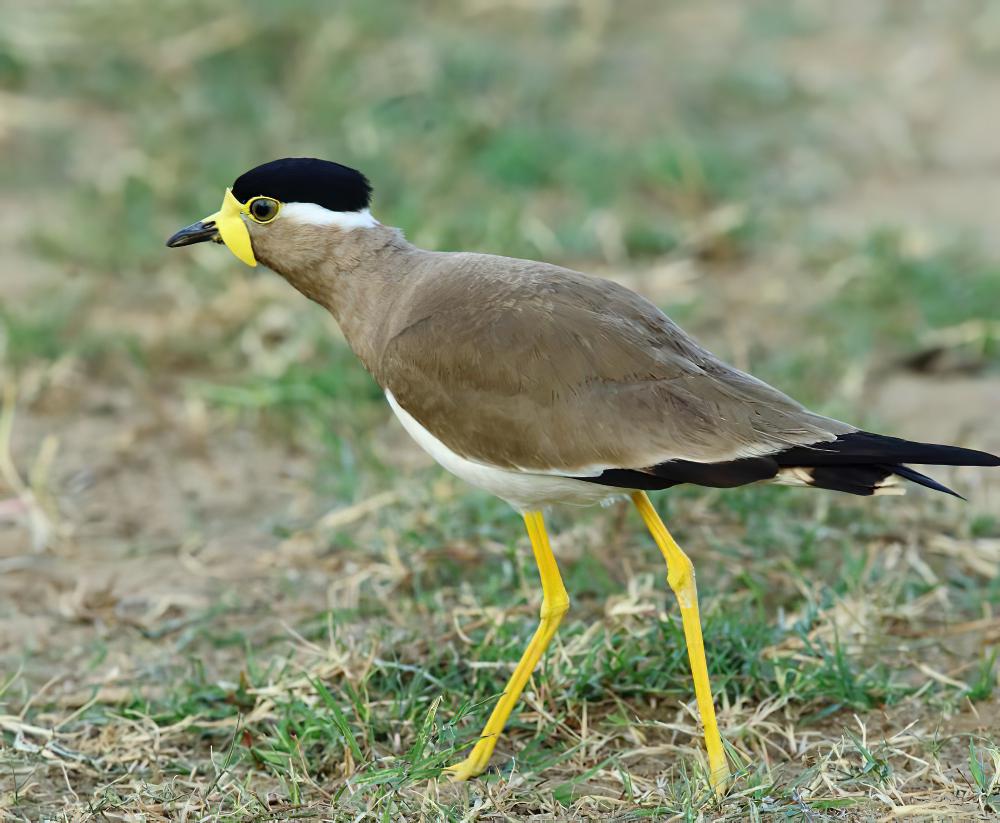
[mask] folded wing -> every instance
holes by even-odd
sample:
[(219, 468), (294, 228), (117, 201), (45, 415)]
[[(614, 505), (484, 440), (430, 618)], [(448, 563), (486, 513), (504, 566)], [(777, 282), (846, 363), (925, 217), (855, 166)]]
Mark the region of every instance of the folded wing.
[(595, 477), (608, 469), (641, 469), (671, 461), (720, 462), (765, 456), (788, 448), (832, 441), (855, 428), (812, 413), (779, 391), (726, 364), (699, 345), (652, 304), (622, 286), (549, 265), (488, 256), (448, 255), (450, 265), (412, 274), (409, 293), (399, 294), (387, 326), (386, 342), (373, 371), (405, 410), (457, 454), (497, 467)]

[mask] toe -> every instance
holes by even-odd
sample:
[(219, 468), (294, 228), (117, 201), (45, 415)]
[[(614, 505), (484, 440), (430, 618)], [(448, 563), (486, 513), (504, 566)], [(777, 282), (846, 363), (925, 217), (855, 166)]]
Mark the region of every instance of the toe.
[(477, 776), (482, 773), (483, 769), (473, 762), (471, 757), (449, 767), (446, 770), (453, 781), (459, 782), (468, 780)]

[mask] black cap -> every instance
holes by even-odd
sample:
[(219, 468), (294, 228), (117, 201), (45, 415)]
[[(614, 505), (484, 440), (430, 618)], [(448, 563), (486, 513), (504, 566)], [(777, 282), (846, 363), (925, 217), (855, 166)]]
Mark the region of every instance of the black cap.
[(314, 203), (332, 211), (345, 212), (360, 211), (369, 207), (372, 188), (365, 176), (358, 171), (337, 163), (314, 158), (286, 158), (269, 162), (248, 171), (236, 179), (232, 187), (233, 195), (242, 203), (256, 196), (267, 196), (283, 202), (295, 202)]

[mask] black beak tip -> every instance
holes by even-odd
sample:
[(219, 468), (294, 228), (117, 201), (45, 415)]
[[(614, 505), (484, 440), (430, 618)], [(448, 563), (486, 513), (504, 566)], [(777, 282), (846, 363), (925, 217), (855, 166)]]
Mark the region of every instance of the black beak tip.
[(167, 239), (165, 245), (171, 248), (175, 248), (216, 239), (219, 234), (214, 222), (207, 223), (199, 221), (180, 230)]

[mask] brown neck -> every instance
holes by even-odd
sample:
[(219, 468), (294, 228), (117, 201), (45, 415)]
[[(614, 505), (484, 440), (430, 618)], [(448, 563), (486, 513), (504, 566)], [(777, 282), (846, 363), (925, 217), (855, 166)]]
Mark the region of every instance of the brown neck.
[[(294, 228), (295, 237), (277, 237), (273, 232), (265, 242), (254, 242), (255, 254), (262, 263), (280, 274), (305, 296), (326, 308), (336, 319), (348, 343), (371, 372), (384, 343), (393, 306), (400, 287), (418, 257), (426, 253), (408, 243), (398, 229), (381, 226), (345, 230), (337, 227), (300, 225)], [(281, 250), (280, 256), (269, 254), (269, 247)]]

